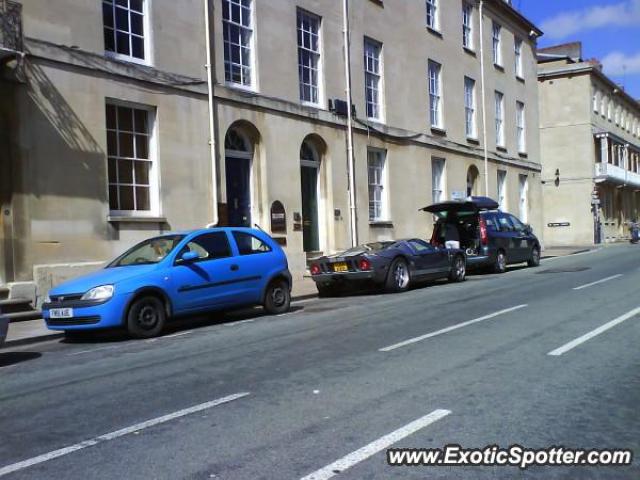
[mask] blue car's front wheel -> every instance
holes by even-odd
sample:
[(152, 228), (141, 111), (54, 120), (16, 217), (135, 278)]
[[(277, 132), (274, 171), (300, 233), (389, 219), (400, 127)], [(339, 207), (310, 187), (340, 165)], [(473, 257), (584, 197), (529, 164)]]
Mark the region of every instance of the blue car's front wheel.
[(127, 316), (127, 330), (130, 335), (136, 338), (148, 338), (158, 336), (162, 331), (166, 321), (166, 314), (164, 304), (159, 298), (152, 296), (145, 296), (135, 300), (130, 307)]

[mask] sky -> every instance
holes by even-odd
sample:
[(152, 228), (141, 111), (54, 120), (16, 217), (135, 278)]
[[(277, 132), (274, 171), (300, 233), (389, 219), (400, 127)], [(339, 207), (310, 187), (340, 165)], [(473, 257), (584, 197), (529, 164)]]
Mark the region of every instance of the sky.
[(539, 40), (539, 48), (575, 41), (583, 41), (583, 59), (596, 58), (603, 62), (605, 74), (619, 84), (623, 85), (628, 93), (635, 98), (640, 99), (640, 0), (512, 0), (513, 5), (544, 32), (544, 36)]

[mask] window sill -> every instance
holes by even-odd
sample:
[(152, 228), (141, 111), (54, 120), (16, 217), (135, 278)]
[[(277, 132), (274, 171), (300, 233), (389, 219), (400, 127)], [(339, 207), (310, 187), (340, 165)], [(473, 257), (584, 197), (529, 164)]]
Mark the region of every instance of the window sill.
[(525, 152), (520, 151), (519, 153), (518, 151), (518, 155), (522, 158), (528, 158), (528, 154), (529, 153)]
[(463, 50), (468, 54), (474, 57), (476, 57), (476, 51), (471, 48), (463, 46)]
[(393, 228), (393, 222), (391, 221), (378, 221), (370, 220), (368, 225), (372, 228)]
[(503, 73), (505, 72), (505, 70), (503, 66), (499, 64), (494, 63), (494, 68), (499, 71)]
[(109, 58), (109, 59), (123, 62), (127, 63), (131, 63), (144, 66), (152, 66), (150, 60), (146, 59), (142, 59), (132, 56), (110, 51), (105, 51), (105, 57)]
[(137, 216), (115, 215), (109, 215), (106, 220), (111, 223), (167, 223), (167, 219), (165, 217), (155, 216)]
[(499, 151), (507, 153), (506, 152), (508, 151), (506, 147), (502, 146), (496, 146), (496, 150)]
[(466, 141), (467, 139), (467, 142), (477, 145), (480, 143), (478, 138), (476, 137), (471, 137), (467, 136)]
[(440, 31), (428, 26), (426, 26), (427, 31), (437, 37), (442, 39), (443, 38), (443, 34)]
[(380, 7), (384, 7), (384, 5), (383, 0), (369, 0), (376, 4), (380, 6)]
[(230, 81), (225, 81), (225, 86), (240, 92), (251, 94), (258, 94), (258, 93), (254, 86), (249, 86), (238, 83), (237, 83)]
[(522, 76), (518, 75), (516, 75), (516, 80), (524, 84), (525, 83), (526, 83), (524, 78)]
[(439, 127), (432, 126), (430, 129), (432, 133), (441, 136), (446, 136), (447, 134), (446, 129)]

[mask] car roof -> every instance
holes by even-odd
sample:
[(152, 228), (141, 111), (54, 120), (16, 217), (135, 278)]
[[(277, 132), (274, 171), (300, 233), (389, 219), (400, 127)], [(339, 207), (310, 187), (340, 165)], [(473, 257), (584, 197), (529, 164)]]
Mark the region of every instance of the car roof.
[(256, 233), (261, 233), (265, 234), (265, 232), (261, 230), (253, 228), (247, 227), (210, 227), (208, 228), (204, 228), (189, 230), (173, 231), (164, 233), (157, 236), (158, 237), (180, 235), (188, 236), (197, 235), (205, 233), (219, 232), (238, 231), (255, 234)]

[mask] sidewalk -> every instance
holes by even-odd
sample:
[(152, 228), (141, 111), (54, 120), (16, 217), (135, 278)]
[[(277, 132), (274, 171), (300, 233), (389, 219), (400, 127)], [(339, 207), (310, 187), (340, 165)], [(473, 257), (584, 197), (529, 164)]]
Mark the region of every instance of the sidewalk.
[[(64, 336), (62, 332), (49, 330), (41, 318), (36, 320), (22, 321), (10, 323), (7, 337), (4, 346), (9, 347), (17, 346), (47, 340), (59, 338)], [(294, 278), (294, 286), (292, 290), (292, 301), (301, 300), (317, 296), (317, 290), (313, 281), (310, 277)]]
[(565, 256), (577, 254), (586, 252), (592, 250), (597, 247), (590, 245), (586, 245), (584, 246), (572, 246), (550, 247), (546, 247), (542, 252), (541, 258), (547, 258)]

